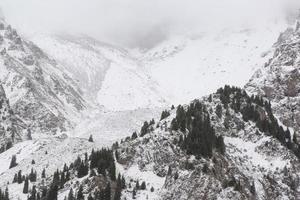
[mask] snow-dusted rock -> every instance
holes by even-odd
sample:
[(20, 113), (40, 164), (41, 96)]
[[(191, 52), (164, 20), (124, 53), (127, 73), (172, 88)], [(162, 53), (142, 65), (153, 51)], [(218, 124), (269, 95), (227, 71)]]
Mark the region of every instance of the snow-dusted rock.
[(6, 23), (1, 21), (3, 28), (0, 32), (1, 43), (0, 48), (1, 52), (0, 59), (0, 79), (10, 101), (11, 106), (17, 116), (25, 122), (31, 129), (35, 133), (54, 133), (64, 131), (73, 127), (81, 112), (87, 105), (76, 82), (70, 78), (68, 74), (61, 70), (56, 62), (48, 57), (45, 53), (32, 43), (21, 37), (11, 26)]
[[(260, 131), (255, 123), (251, 121), (244, 121), (242, 114), (233, 110), (230, 105), (227, 111), (223, 107), (222, 118), (218, 117), (215, 110), (218, 105), (222, 105), (218, 94), (214, 94), (210, 103), (210, 97), (205, 97), (200, 100), (206, 107), (209, 112), (212, 125), (218, 135), (223, 135), (226, 147), (226, 151), (224, 155), (214, 151), (212, 158), (200, 158), (196, 159), (194, 155), (189, 155), (178, 146), (180, 135), (185, 135), (180, 131), (171, 131), (171, 122), (176, 114), (175, 110), (171, 111), (171, 115), (164, 120), (160, 121), (153, 125), (153, 129), (150, 133), (136, 139), (127, 139), (116, 149), (119, 153), (119, 167), (129, 180), (134, 180), (131, 184), (134, 185), (135, 180), (146, 181), (147, 185), (147, 191), (139, 191), (137, 195), (137, 199), (201, 199), (258, 199), (262, 200), (271, 199), (299, 199), (299, 177), (300, 163), (298, 158), (275, 138), (265, 133)], [(126, 199), (131, 199), (131, 195), (132, 191), (129, 189), (123, 193)], [(261, 106), (260, 110), (267, 116), (266, 112)], [(155, 188), (154, 192), (150, 192), (151, 187)], [(230, 126), (226, 128), (224, 121)]]
[(14, 143), (20, 142), (21, 141), (26, 137), (25, 133), (27, 133), (27, 127), (25, 123), (20, 119), (16, 116), (14, 112), (10, 106), (9, 100), (7, 99), (6, 94), (2, 85), (0, 83), (0, 151), (1, 153), (6, 150), (12, 147)]
[(246, 85), (245, 87), (248, 92), (262, 95), (272, 101), (273, 106), (275, 113), (282, 122), (287, 126), (294, 128), (299, 134), (300, 128), (300, 64), (300, 33), (298, 29), (289, 28), (285, 32), (281, 34), (275, 46), (275, 51), (273, 56), (266, 65), (257, 71)]

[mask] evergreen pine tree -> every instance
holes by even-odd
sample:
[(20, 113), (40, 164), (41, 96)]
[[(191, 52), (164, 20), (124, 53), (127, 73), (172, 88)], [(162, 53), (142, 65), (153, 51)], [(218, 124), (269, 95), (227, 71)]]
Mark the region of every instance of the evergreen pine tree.
[(66, 163), (65, 163), (63, 168), (63, 172), (64, 172), (68, 171), (68, 167)]
[(39, 192), (38, 191), (36, 200), (41, 200), (41, 197)]
[(61, 172), (61, 174), (60, 181), (61, 179), (60, 184), (60, 188), (63, 188), (65, 183), (66, 183), (65, 174), (65, 172)]
[(88, 200), (94, 200), (94, 199), (90, 193), (87, 199)]
[(137, 138), (138, 137), (136, 132), (133, 132), (132, 137), (131, 135), (131, 139), (133, 139), (133, 140)]
[(71, 188), (68, 195), (68, 200), (75, 200), (74, 195), (73, 189)]
[(90, 177), (92, 177), (96, 176), (96, 173), (94, 169), (91, 169), (90, 172)]
[(42, 191), (41, 198), (44, 199), (45, 199), (47, 195), (47, 191), (48, 192), (46, 187), (45, 187), (41, 189), (43, 190)]
[(296, 144), (298, 144), (297, 136), (296, 132), (294, 132), (293, 137), (293, 142)]
[(105, 189), (104, 194), (104, 200), (111, 200), (111, 188), (110, 183), (108, 183)]
[(66, 174), (65, 180), (68, 181), (70, 180), (70, 171), (67, 171)]
[(226, 153), (225, 152), (225, 145), (223, 136), (219, 136), (218, 138), (217, 136), (216, 143), (216, 147), (218, 151), (222, 154)]
[(79, 188), (77, 195), (77, 200), (84, 200), (83, 189), (82, 184)]
[(171, 129), (175, 131), (178, 131), (179, 127), (178, 123), (175, 117), (171, 122)]
[(216, 115), (219, 117), (217, 118), (222, 118), (222, 105), (218, 104), (216, 108)]
[(255, 184), (253, 181), (250, 187), (250, 192), (254, 195), (256, 193)]
[(136, 199), (136, 190), (134, 189), (132, 193), (132, 199)]
[(211, 103), (212, 101), (212, 95), (209, 95), (208, 101)]
[(94, 142), (93, 137), (91, 134), (88, 140), (90, 142)]
[(46, 200), (57, 200), (58, 190), (58, 186), (54, 184), (53, 183), (50, 187), (49, 191), (47, 191)]
[(16, 166), (17, 166), (17, 164), (16, 159), (17, 161), (16, 155), (13, 155), (11, 159), (11, 160), (9, 168), (10, 169)]
[(141, 190), (145, 190), (146, 189), (146, 185), (145, 181), (143, 181), (140, 187)]
[(17, 180), (18, 184), (21, 184), (23, 181), (22, 175), (22, 171), (20, 169), (18, 172), (18, 176)]
[[(56, 186), (60, 185), (60, 180), (59, 171), (58, 168), (56, 172), (54, 172), (52, 184)], [(54, 186), (52, 189), (54, 190)], [(54, 192), (53, 190), (52, 192)]]
[(126, 182), (124, 176), (122, 176), (122, 182), (121, 180), (122, 184), (122, 189), (125, 189), (126, 187)]
[(46, 168), (44, 168), (41, 175), (42, 178), (46, 178), (45, 169)]
[(8, 187), (6, 187), (4, 196), (4, 200), (9, 200), (9, 194)]
[(25, 194), (27, 194), (29, 189), (29, 180), (27, 176), (24, 183), (23, 192)]
[(15, 173), (12, 183), (16, 183), (18, 180), (18, 175), (16, 174)]
[(27, 129), (27, 138), (28, 140), (32, 140), (31, 130), (29, 129)]
[(122, 191), (120, 180), (121, 182), (121, 180), (119, 175), (118, 180), (117, 187), (116, 187), (114, 195), (114, 200), (120, 200), (121, 198), (121, 189)]
[(32, 167), (30, 174), (29, 175), (29, 179), (31, 182), (35, 182), (37, 178), (36, 171), (32, 170), (34, 169)]
[(139, 190), (140, 189), (140, 185), (138, 179), (136, 182), (136, 187), (135, 185), (136, 190)]
[(115, 156), (117, 161), (119, 160), (119, 154), (117, 149), (115, 152)]
[(116, 163), (112, 162), (110, 168), (109, 166), (109, 171), (110, 177), (114, 182), (116, 179), (116, 169), (115, 164)]
[(174, 176), (174, 180), (177, 180), (179, 176), (178, 172), (176, 171)]
[(168, 168), (167, 176), (168, 175), (169, 177), (172, 173), (172, 169), (170, 165)]
[(141, 129), (140, 134), (141, 132), (141, 137), (142, 137), (149, 132), (148, 127), (149, 129), (149, 125), (147, 121), (145, 121)]
[(205, 163), (202, 169), (203, 174), (204, 173), (207, 173), (209, 169), (207, 164)]
[(161, 121), (169, 116), (170, 116), (170, 112), (166, 110), (162, 112), (160, 120)]
[(37, 195), (36, 187), (35, 184), (32, 188), (30, 195), (28, 199), (29, 200), (36, 200), (37, 199), (36, 195)]

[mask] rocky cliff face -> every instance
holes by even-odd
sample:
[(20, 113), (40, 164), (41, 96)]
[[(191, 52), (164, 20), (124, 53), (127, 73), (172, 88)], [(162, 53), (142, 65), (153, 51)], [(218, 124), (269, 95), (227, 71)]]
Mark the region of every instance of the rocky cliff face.
[(10, 25), (1, 20), (0, 25), (0, 68), (1, 72), (0, 76), (3, 86), (6, 90), (8, 99), (10, 99), (11, 106), (16, 112), (15, 114), (21, 118), (26, 124), (30, 125), (33, 132), (52, 133), (63, 131), (73, 126), (74, 121), (81, 111), (85, 108), (86, 104), (81, 96), (81, 92), (75, 82), (71, 79), (69, 75), (63, 71), (59, 70), (58, 64), (41, 51), (38, 47), (22, 38)]
[(1, 84), (0, 85), (0, 152), (2, 152), (12, 147), (13, 143), (19, 142), (20, 141), (27, 136), (26, 134), (28, 130), (26, 124), (14, 114), (14, 112), (10, 106), (9, 100), (7, 98), (4, 90)]
[(275, 113), (282, 122), (287, 126), (292, 127), (298, 132), (300, 131), (300, 25), (298, 21), (295, 28), (290, 28), (281, 34), (277, 42), (274, 47), (275, 49), (273, 57), (265, 66), (257, 71), (245, 87), (248, 92), (262, 95), (272, 101)]
[[(268, 107), (263, 105), (262, 100), (254, 100), (243, 92), (239, 104), (236, 98), (239, 94), (235, 92), (230, 94), (229, 101), (225, 101), (219, 93), (200, 99), (200, 103), (204, 105), (210, 117), (211, 124), (217, 136), (224, 136), (225, 154), (213, 149), (211, 158), (192, 154), (182, 148), (182, 138), (188, 138), (193, 129), (187, 125), (184, 133), (180, 128), (177, 132), (172, 128), (174, 119), (178, 117), (178, 110), (170, 110), (170, 117), (149, 126), (149, 131), (146, 135), (131, 139), (127, 138), (117, 149), (118, 161), (128, 180), (134, 180), (130, 185), (135, 185), (134, 181), (139, 180), (139, 183), (146, 180), (148, 191), (138, 191), (137, 199), (188, 199), (299, 199), (299, 178), (297, 173), (300, 169), (300, 161), (290, 149), (298, 148), (298, 144), (293, 143), (287, 144), (285, 138), (292, 137), (283, 131), (283, 140), (278, 139), (269, 129), (260, 124), (260, 120), (277, 123)], [(257, 111), (256, 117), (249, 120), (246, 110), (247, 104)], [(125, 192), (125, 197), (131, 197), (135, 186)], [(184, 108), (188, 111), (197, 100)], [(149, 191), (152, 186), (155, 192)], [(202, 148), (201, 145), (195, 148)]]

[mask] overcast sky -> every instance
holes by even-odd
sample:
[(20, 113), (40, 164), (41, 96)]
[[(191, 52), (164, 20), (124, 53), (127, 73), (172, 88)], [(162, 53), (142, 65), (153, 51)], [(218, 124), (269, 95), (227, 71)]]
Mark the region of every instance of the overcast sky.
[(65, 32), (69, 34), (84, 34), (89, 35), (103, 41), (130, 47), (139, 47), (150, 46), (160, 41), (173, 34), (196, 34), (204, 32), (215, 31), (229, 27), (245, 25), (254, 27), (265, 24), (282, 14), (285, 9), (289, 6), (294, 8), (291, 3), (300, 2), (299, 0), (1, 0), (0, 4), (7, 20), (11, 24), (24, 34), (29, 36), (38, 33), (52, 33)]

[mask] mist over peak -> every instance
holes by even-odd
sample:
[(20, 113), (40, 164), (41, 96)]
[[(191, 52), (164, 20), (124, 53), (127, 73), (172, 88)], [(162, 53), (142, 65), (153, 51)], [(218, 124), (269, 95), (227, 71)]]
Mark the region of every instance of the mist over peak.
[(24, 1), (20, 0), (2, 0), (0, 4), (4, 11), (7, 20), (23, 34), (30, 36), (39, 33), (55, 33), (60, 32), (71, 34), (86, 34), (99, 40), (131, 48), (149, 48), (172, 35), (195, 35), (207, 32), (216, 32), (224, 29), (244, 27), (249, 28), (263, 27), (271, 22), (283, 20), (288, 13), (296, 9), (299, 5), (299, 1), (293, 0), (226, 0), (222, 1), (214, 0), (188, 0), (184, 1), (176, 0), (166, 0), (162, 1), (156, 0), (151, 1), (141, 0), (113, 0), (109, 1), (101, 0), (89, 0), (89, 2), (78, 0), (28, 0)]

